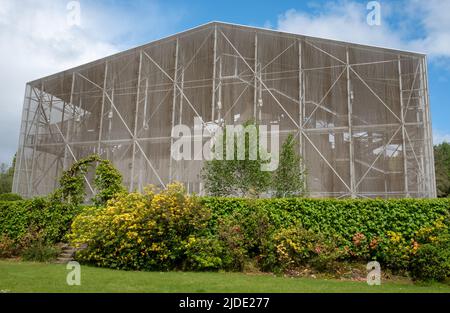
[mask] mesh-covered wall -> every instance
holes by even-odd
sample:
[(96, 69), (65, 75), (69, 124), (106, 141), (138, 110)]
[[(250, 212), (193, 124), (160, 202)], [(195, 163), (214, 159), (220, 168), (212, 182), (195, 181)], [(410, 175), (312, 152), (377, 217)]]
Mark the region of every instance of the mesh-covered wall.
[[(250, 119), (256, 119), (261, 124), (278, 124), (282, 140), (290, 133), (295, 134), (308, 171), (308, 188), (311, 196), (328, 197), (435, 197), (434, 168), (425, 55), (384, 49), (220, 23), (212, 23), (76, 68), (28, 83), (26, 89), (13, 191), (27, 197), (49, 193), (56, 187), (58, 176), (75, 161), (95, 152), (111, 160), (121, 171), (130, 190), (141, 189), (149, 183), (162, 186), (173, 180), (184, 182), (189, 192), (203, 192), (199, 174), (202, 167), (202, 160), (176, 161), (170, 157), (171, 131), (174, 125), (187, 124), (194, 134), (194, 117), (200, 117), (204, 124), (241, 124)], [(87, 175), (87, 192), (92, 193), (91, 175)]]

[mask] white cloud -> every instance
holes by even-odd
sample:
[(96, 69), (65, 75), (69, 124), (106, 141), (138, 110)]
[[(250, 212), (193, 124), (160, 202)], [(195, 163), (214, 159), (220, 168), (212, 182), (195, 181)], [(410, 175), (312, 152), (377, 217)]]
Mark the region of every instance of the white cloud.
[(439, 130), (434, 130), (433, 133), (433, 143), (434, 145), (439, 144), (443, 142), (447, 142), (450, 143), (450, 133), (446, 133)]
[[(369, 26), (366, 21), (366, 15), (368, 12), (364, 4), (348, 1), (338, 1), (340, 2), (328, 3), (324, 6), (319, 14), (301, 12), (294, 10), (289, 10), (278, 18), (278, 29), (285, 31), (318, 37), (364, 44), (383, 46), (397, 48), (404, 46), (400, 36), (391, 30), (388, 24), (383, 21), (380, 26)], [(385, 9), (383, 4), (382, 9), (382, 17)]]
[[(125, 8), (120, 8), (92, 1), (81, 1), (81, 27), (71, 26), (67, 23), (67, 16), (68, 12), (66, 6), (69, 1), (0, 0), (0, 110), (0, 162), (10, 162), (18, 144), (20, 122), (24, 90), (26, 82), (109, 55), (134, 45), (144, 43), (163, 35), (175, 25), (178, 19), (179, 12), (163, 13), (156, 2), (136, 1), (124, 4)], [(141, 42), (142, 38), (146, 38), (145, 42)]]
[(327, 3), (309, 13), (293, 10), (289, 10), (278, 17), (277, 28), (280, 30), (307, 35), (364, 44), (380, 46), (397, 49), (402, 49), (426, 53), (436, 60), (444, 58), (445, 63), (450, 63), (450, 20), (447, 15), (450, 10), (450, 1), (429, 0), (425, 1), (418, 0), (395, 2), (380, 1), (382, 18), (380, 26), (369, 26), (366, 21), (367, 12), (366, 2), (361, 2), (341, 0)]
[(413, 40), (410, 45), (419, 49), (423, 49), (433, 57), (450, 57), (450, 21), (449, 17), (450, 7), (450, 1), (434, 0), (430, 0), (424, 1), (414, 0), (411, 4), (410, 8), (419, 14), (420, 24), (424, 31), (424, 37), (419, 39)]

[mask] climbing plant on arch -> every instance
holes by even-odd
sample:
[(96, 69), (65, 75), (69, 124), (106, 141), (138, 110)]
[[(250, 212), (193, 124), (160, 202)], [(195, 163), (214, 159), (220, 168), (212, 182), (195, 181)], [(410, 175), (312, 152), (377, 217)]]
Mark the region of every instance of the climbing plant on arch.
[(95, 166), (94, 186), (97, 192), (95, 196), (92, 200), (95, 205), (103, 205), (117, 193), (125, 191), (125, 189), (122, 184), (122, 175), (113, 165), (109, 160), (102, 159), (99, 155), (93, 154), (76, 162), (67, 170), (63, 174), (59, 181), (60, 186), (51, 196), (52, 200), (60, 202), (65, 202), (77, 205), (82, 203), (85, 198), (85, 174), (88, 172), (89, 168)]

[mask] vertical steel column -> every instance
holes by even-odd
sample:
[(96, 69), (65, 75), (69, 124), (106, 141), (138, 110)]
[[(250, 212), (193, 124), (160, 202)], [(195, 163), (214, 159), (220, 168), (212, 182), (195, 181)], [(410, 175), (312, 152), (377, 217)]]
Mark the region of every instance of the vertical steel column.
[(423, 58), (420, 62), (422, 66), (421, 73), (421, 81), (424, 94), (423, 95), (424, 99), (423, 108), (423, 122), (422, 128), (424, 140), (423, 145), (425, 162), (424, 160), (425, 165), (423, 169), (424, 181), (425, 188), (424, 189), (426, 192), (426, 197), (431, 197), (433, 193), (432, 190), (432, 181), (430, 167), (431, 169), (430, 161), (429, 156), (430, 158), (430, 150), (429, 141), (431, 140), (430, 135), (428, 129), (428, 116), (427, 112), (428, 108), (427, 109), (428, 104), (427, 99), (428, 90), (426, 90), (425, 81), (425, 66)]
[[(173, 81), (173, 92), (172, 111), (172, 115), (171, 126), (172, 126), (170, 138), (171, 144), (169, 154), (169, 182), (172, 182), (173, 176), (173, 161), (172, 154), (173, 140), (173, 136), (172, 131), (175, 124), (175, 120), (176, 116), (175, 114), (176, 106), (177, 84), (178, 76), (178, 59), (179, 47), (179, 43), (178, 36), (176, 39), (175, 56), (174, 80)], [(181, 111), (180, 113), (180, 120), (181, 118)], [(182, 98), (182, 94), (181, 97), (179, 98)]]
[(83, 91), (79, 91), (78, 96), (78, 110), (80, 113), (77, 113), (77, 108), (74, 104), (73, 107), (73, 116), (72, 131), (71, 135), (74, 136), (76, 133), (76, 126), (77, 121), (81, 126), (81, 117), (80, 115), (82, 106), (82, 94), (84, 93), (84, 88), (83, 88), (80, 85), (80, 90), (81, 88), (83, 89)]
[[(258, 118), (259, 122), (261, 121), (262, 117), (262, 108), (263, 104), (262, 95), (263, 88), (262, 73), (262, 68), (260, 63), (259, 66), (260, 69), (258, 73), (259, 86), (259, 90), (258, 107), (258, 114), (259, 112)], [(270, 91), (271, 90), (267, 89), (269, 92), (270, 94)]]
[[(62, 124), (63, 126), (64, 122), (66, 111), (66, 106), (67, 104), (65, 100), (64, 99), (63, 104), (61, 119), (61, 129), (62, 129)], [(61, 168), (61, 172), (64, 171), (64, 159), (65, 151), (65, 149), (61, 159), (61, 155), (59, 160), (62, 166)], [(59, 180), (55, 179), (55, 190), (58, 186), (58, 181)], [(65, 140), (65, 139), (63, 135), (62, 130), (61, 130), (60, 129), (60, 134), (63, 138), (64, 142)], [(64, 146), (64, 150), (66, 147), (64, 144)]]
[(399, 54), (398, 57), (398, 65), (399, 83), (400, 105), (401, 118), (402, 128), (402, 140), (403, 160), (404, 182), (404, 187), (405, 197), (409, 197), (408, 175), (407, 170), (407, 160), (406, 145), (405, 122), (404, 117), (403, 84), (402, 79), (401, 62), (401, 58)]
[[(305, 65), (302, 60), (302, 80), (301, 89), (302, 97), (301, 101), (302, 115), (302, 119), (301, 124), (302, 132), (301, 137), (302, 135), (302, 148), (301, 152), (302, 152), (304, 170), (306, 170), (306, 159), (306, 148), (305, 141), (303, 141), (304, 122), (306, 109), (306, 86), (305, 73), (304, 69)], [(302, 38), (301, 41), (302, 50), (302, 54), (304, 53), (304, 38)], [(301, 57), (303, 59), (302, 55)]]
[[(108, 122), (108, 133), (107, 140), (110, 141), (111, 141), (112, 124), (113, 114), (114, 114), (113, 107), (115, 92), (114, 86), (115, 82), (114, 79), (113, 81), (110, 100), (110, 106), (108, 116), (109, 121)], [(109, 148), (106, 150), (107, 154), (107, 159), (111, 159), (110, 153), (110, 149)]]
[[(142, 125), (142, 129), (147, 130), (149, 130), (149, 128), (146, 121), (146, 116), (148, 101), (148, 77), (144, 80), (146, 81), (145, 86), (144, 108), (143, 116), (142, 121), (143, 121)], [(139, 169), (138, 184), (138, 188), (139, 192), (142, 192), (143, 188), (143, 179), (144, 163), (144, 159), (141, 154), (140, 158), (139, 159)]]
[(211, 117), (211, 121), (214, 122), (215, 118), (215, 104), (216, 74), (216, 69), (217, 49), (217, 26), (215, 23), (214, 28), (214, 33), (213, 56), (213, 64), (212, 83), (212, 91), (211, 110), (212, 110)]
[(422, 61), (424, 65), (424, 83), (426, 91), (426, 95), (425, 99), (426, 103), (426, 107), (424, 108), (426, 113), (425, 130), (427, 134), (427, 146), (429, 150), (426, 161), (429, 165), (429, 172), (427, 176), (429, 175), (430, 181), (428, 188), (430, 197), (437, 197), (436, 190), (435, 170), (434, 159), (434, 152), (432, 134), (432, 123), (430, 117), (430, 100), (429, 96), (428, 75), (428, 71), (427, 58), (425, 55)]
[[(48, 117), (45, 113), (44, 107), (42, 106), (41, 105), (41, 109), (44, 115), (44, 118), (46, 118), (46, 123), (48, 127), (48, 131), (50, 136), (54, 139), (53, 134), (51, 130), (51, 125), (53, 106), (53, 95), (50, 95), (49, 110)], [(44, 157), (44, 168), (47, 167), (48, 153), (49, 152), (45, 152)], [(56, 166), (55, 177), (58, 177), (57, 166), (58, 168), (58, 162), (56, 162)], [(52, 162), (48, 169), (45, 170), (46, 172), (51, 170), (53, 164)], [(49, 194), (52, 190), (43, 189)], [(56, 184), (54, 184), (53, 189), (56, 189)], [(56, 159), (56, 155), (55, 153), (55, 157)]]
[[(73, 122), (74, 115), (72, 109), (72, 117), (69, 116), (67, 122), (67, 126), (65, 142), (64, 164), (64, 170), (67, 170), (69, 166), (68, 162), (69, 146), (70, 127), (71, 121)], [(72, 80), (70, 97), (69, 104), (72, 107), (74, 107), (73, 102), (73, 98), (75, 83), (75, 72), (73, 72), (72, 75)]]
[[(182, 124), (183, 107), (184, 97), (184, 68), (182, 68), (181, 71), (181, 75), (180, 92), (180, 108), (179, 115), (180, 113), (179, 120), (179, 124)], [(220, 97), (220, 92), (219, 95)], [(220, 110), (220, 107), (219, 108)]]
[(303, 92), (302, 87), (303, 83), (302, 56), (302, 41), (298, 39), (298, 65), (299, 63), (298, 71), (299, 71), (298, 75), (299, 87), (299, 99), (298, 97), (299, 103), (299, 152), (303, 159), (303, 105), (302, 107), (303, 99)]
[(134, 114), (135, 114), (134, 124), (134, 128), (132, 142), (133, 142), (132, 157), (131, 171), (130, 178), (130, 184), (129, 191), (132, 192), (134, 188), (134, 177), (135, 161), (137, 134), (137, 124), (138, 120), (139, 104), (139, 97), (141, 80), (142, 58), (142, 50), (140, 50), (139, 55), (139, 60), (138, 77), (136, 95), (136, 101)]
[(352, 125), (352, 116), (353, 114), (352, 105), (351, 89), (350, 70), (349, 49), (347, 45), (346, 50), (346, 65), (347, 95), (348, 117), (349, 144), (349, 149), (350, 171), (350, 180), (351, 198), (356, 198), (356, 189), (355, 191), (356, 181), (355, 173), (354, 154), (353, 136)]
[(219, 57), (219, 74), (218, 93), (218, 98), (217, 102), (218, 112), (218, 124), (221, 125), (221, 117), (222, 101), (221, 103), (222, 95), (222, 59), (223, 58)]
[(257, 33), (255, 30), (254, 45), (254, 118), (256, 122), (258, 106), (257, 93), (257, 79), (258, 71), (257, 73), (258, 63), (258, 38)]
[[(37, 143), (39, 134), (39, 130), (40, 126), (39, 125), (42, 113), (40, 111), (39, 115), (38, 113), (35, 114), (39, 117), (37, 121), (35, 121), (36, 125), (36, 129), (33, 146), (32, 160), (30, 178), (28, 190), (28, 197), (33, 196), (34, 196), (33, 192), (34, 186), (33, 182), (34, 178), (34, 171), (36, 160), (36, 155)], [(42, 81), (41, 83), (41, 88), (40, 90), (38, 103), (37, 110), (41, 111), (42, 102), (43, 96), (44, 85)]]
[[(18, 148), (18, 152), (16, 156), (16, 163), (14, 173), (13, 185), (12, 192), (19, 194), (19, 190), (20, 172), (22, 172), (22, 162), (24, 157), (25, 149), (25, 145), (27, 138), (27, 134), (29, 119), (31, 92), (32, 91), (31, 86), (27, 84), (25, 89), (25, 93), (24, 102), (22, 113), (21, 130), (20, 139), (22, 140), (21, 144)], [(25, 121), (23, 119), (24, 116), (26, 116)], [(26, 110), (26, 115), (25, 113)]]
[[(61, 119), (61, 128), (62, 130), (62, 126), (64, 122), (66, 110), (66, 106), (67, 104), (65, 100), (63, 102), (62, 114)], [(62, 136), (62, 133), (61, 134)]]
[(426, 113), (426, 99), (424, 80), (424, 74), (423, 59), (420, 59), (420, 81), (419, 85), (420, 95), (420, 105), (422, 112), (422, 129), (421, 127), (422, 135), (421, 152), (420, 156), (421, 166), (421, 193), (420, 197), (430, 197), (430, 192), (429, 175), (426, 174), (429, 172), (429, 165), (426, 159), (428, 157), (429, 151), (427, 147), (429, 138), (428, 137), (428, 133), (426, 127), (426, 122), (427, 118)]
[(103, 131), (103, 124), (104, 112), (105, 102), (106, 88), (108, 72), (108, 61), (105, 62), (104, 76), (104, 80), (102, 96), (102, 101), (100, 119), (99, 133), (98, 140), (97, 153), (100, 155), (101, 144)]

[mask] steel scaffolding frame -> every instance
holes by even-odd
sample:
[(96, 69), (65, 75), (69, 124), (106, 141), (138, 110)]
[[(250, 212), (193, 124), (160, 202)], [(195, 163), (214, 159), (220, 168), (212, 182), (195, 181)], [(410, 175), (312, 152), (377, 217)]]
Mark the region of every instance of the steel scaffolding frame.
[[(129, 190), (140, 190), (149, 182), (163, 187), (172, 180), (182, 181), (190, 192), (203, 193), (199, 174), (202, 164), (201, 160), (174, 161), (170, 156), (170, 148), (174, 141), (170, 130), (178, 123), (187, 124), (195, 134), (193, 118), (198, 117), (204, 125), (241, 124), (252, 117), (262, 124), (279, 124), (281, 140), (289, 133), (294, 133), (308, 173), (308, 188), (312, 197), (435, 197), (434, 167), (429, 106), (426, 59), (422, 54), (359, 45), (222, 23), (215, 22), (63, 72), (27, 83), (13, 191), (27, 197), (49, 193), (55, 188), (61, 172), (80, 158), (95, 152), (111, 160), (120, 169)], [(91, 173), (85, 176), (88, 194), (94, 194)]]

